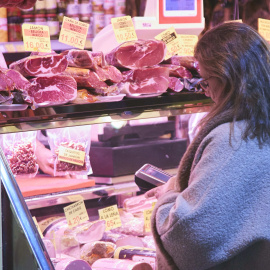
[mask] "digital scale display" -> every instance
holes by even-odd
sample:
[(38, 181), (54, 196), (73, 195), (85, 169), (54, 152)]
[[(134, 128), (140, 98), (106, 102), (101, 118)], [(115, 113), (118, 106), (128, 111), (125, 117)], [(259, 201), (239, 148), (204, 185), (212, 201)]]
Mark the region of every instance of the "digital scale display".
[(154, 167), (149, 166), (143, 171), (146, 173), (156, 178), (166, 182), (169, 178), (169, 176), (168, 175), (161, 172), (156, 169), (152, 168)]
[(163, 13), (165, 17), (194, 16), (198, 15), (197, 14), (197, 1), (195, 0), (164, 0), (163, 3)]

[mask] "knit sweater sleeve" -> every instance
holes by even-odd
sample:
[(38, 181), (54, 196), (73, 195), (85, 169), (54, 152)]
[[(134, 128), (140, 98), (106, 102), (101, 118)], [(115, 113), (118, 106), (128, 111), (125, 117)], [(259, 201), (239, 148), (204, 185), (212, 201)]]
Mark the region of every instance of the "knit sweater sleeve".
[[(240, 131), (236, 131), (235, 141), (231, 147), (229, 141), (229, 124), (224, 124), (212, 131), (202, 142), (196, 153), (190, 177), (188, 188), (181, 192), (170, 191), (162, 196), (157, 203), (152, 216), (152, 229), (156, 244), (158, 269), (202, 270), (217, 266), (223, 262), (235, 256), (248, 245), (267, 235), (270, 239), (270, 233), (264, 224), (269, 224), (269, 198), (269, 191), (270, 175), (267, 171), (267, 164), (264, 160), (270, 152), (268, 148), (261, 150), (254, 141), (245, 142), (240, 140)], [(254, 179), (258, 179), (258, 185), (254, 186)]]

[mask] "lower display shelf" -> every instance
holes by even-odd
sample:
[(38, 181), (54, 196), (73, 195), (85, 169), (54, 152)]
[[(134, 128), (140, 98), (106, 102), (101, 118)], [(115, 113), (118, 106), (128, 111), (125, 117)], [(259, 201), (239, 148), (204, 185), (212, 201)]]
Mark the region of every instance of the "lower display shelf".
[[(125, 193), (136, 192), (140, 190), (133, 180), (132, 182), (121, 183), (113, 185), (98, 185), (91, 187), (72, 190), (60, 192), (34, 196), (30, 197), (25, 197), (26, 204), (30, 210), (40, 208), (70, 203), (80, 200), (86, 200), (95, 199), (106, 196), (112, 196), (119, 195)], [(129, 179), (128, 175), (126, 179)]]

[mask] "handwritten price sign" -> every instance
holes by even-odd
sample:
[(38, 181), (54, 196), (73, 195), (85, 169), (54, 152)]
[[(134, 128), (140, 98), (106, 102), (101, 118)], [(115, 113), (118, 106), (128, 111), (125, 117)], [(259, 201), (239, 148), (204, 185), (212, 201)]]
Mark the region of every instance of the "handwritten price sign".
[(180, 44), (180, 51), (179, 51), (178, 55), (187, 56), (194, 56), (194, 49), (198, 41), (198, 36), (194, 35), (178, 35), (179, 40)]
[(258, 31), (269, 43), (270, 41), (270, 20), (258, 18)]
[(144, 226), (145, 232), (150, 232), (151, 230), (151, 216), (153, 211), (153, 207), (152, 209), (148, 209), (143, 211), (144, 219)]
[(79, 201), (74, 203), (66, 207), (64, 207), (64, 211), (67, 221), (69, 227), (71, 228), (76, 226), (84, 222), (85, 221), (89, 220), (89, 217), (85, 207), (84, 201), (82, 200)]
[(166, 53), (165, 60), (168, 59), (174, 55), (178, 54), (178, 53), (180, 50), (180, 46), (178, 37), (174, 27), (170, 27), (170, 28), (162, 32), (158, 35), (155, 38), (155, 39), (164, 41), (166, 45), (167, 50)]
[(24, 50), (27, 51), (50, 52), (51, 52), (50, 36), (49, 31), (49, 27), (47, 26), (41, 25), (23, 24), (22, 27), (23, 38), (24, 44)]
[(117, 228), (117, 227), (121, 227), (122, 225), (117, 205), (112, 205), (114, 206), (107, 207), (99, 210), (99, 218), (106, 221), (106, 231)]
[(130, 16), (124, 16), (122, 17), (112, 18), (111, 21), (114, 32), (118, 43), (120, 43), (128, 41), (136, 40), (138, 39), (135, 31), (133, 23)]
[(89, 28), (89, 24), (70, 18), (64, 16), (62, 27), (61, 26), (61, 31), (59, 37), (59, 42), (81, 49), (84, 49), (87, 36), (88, 28)]

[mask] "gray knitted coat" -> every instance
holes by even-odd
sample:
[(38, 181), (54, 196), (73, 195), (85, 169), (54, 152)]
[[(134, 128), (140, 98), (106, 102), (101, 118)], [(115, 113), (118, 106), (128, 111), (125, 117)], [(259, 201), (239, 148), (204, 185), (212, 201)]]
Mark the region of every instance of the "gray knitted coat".
[(270, 270), (270, 145), (259, 148), (257, 140), (250, 140), (245, 141), (241, 139), (244, 121), (240, 121), (235, 124), (234, 133), (230, 133), (230, 123), (221, 123), (217, 120), (218, 125), (214, 124), (205, 131), (200, 132), (188, 149), (179, 166), (178, 179), (174, 190), (166, 193), (158, 200), (152, 215), (152, 231), (155, 239), (157, 251), (157, 269), (202, 270), (206, 269), (217, 270)]

